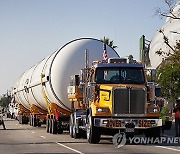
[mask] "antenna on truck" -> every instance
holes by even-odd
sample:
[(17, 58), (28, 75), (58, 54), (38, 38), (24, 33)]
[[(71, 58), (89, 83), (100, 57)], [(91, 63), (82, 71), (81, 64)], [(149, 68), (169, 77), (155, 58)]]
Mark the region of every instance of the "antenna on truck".
[(84, 89), (83, 96), (84, 94), (83, 101), (85, 105), (86, 107), (88, 103), (88, 96), (87, 98), (88, 94), (87, 96), (88, 92), (88, 81), (89, 67), (89, 52), (87, 48), (85, 51), (85, 72), (84, 85)]

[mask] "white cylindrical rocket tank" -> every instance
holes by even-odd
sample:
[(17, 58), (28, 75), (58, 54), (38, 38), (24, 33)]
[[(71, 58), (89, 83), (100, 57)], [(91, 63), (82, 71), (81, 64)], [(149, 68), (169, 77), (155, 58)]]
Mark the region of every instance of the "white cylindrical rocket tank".
[[(81, 38), (72, 41), (66, 44), (62, 47), (49, 56), (44, 59), (40, 62), (32, 67), (23, 74), (17, 81), (14, 88), (14, 93), (16, 101), (21, 104), (28, 109), (33, 104), (42, 109), (47, 111), (47, 106), (44, 97), (44, 91), (46, 94), (49, 102), (54, 103), (66, 110), (70, 111), (71, 104), (68, 100), (67, 93), (67, 87), (69, 84), (70, 78), (72, 75), (79, 74), (80, 69), (85, 68), (85, 50), (88, 49), (89, 53), (89, 64), (91, 64), (93, 60), (103, 60), (103, 43), (99, 40), (91, 38)], [(108, 57), (120, 57), (115, 50), (108, 46), (107, 47), (107, 53)], [(45, 84), (42, 88), (42, 80)], [(41, 73), (44, 77), (41, 80)]]

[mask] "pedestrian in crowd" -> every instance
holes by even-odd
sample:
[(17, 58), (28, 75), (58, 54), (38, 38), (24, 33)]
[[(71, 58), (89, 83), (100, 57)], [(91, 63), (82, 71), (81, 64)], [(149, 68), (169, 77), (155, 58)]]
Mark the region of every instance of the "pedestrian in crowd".
[(2, 125), (5, 131), (5, 129), (6, 129), (3, 118), (3, 115), (0, 115), (0, 125)]
[(176, 114), (174, 114), (175, 118), (175, 125), (176, 137), (180, 137), (180, 99), (176, 100), (176, 102), (174, 106), (173, 112)]
[(162, 122), (162, 135), (164, 132), (165, 123), (166, 119), (166, 107), (164, 101), (165, 100), (160, 100), (158, 103), (159, 109), (160, 107), (160, 111)]

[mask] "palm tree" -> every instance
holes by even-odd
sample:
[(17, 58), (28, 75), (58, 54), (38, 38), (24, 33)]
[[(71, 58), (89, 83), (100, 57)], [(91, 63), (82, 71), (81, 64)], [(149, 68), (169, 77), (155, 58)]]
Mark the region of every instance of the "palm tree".
[(117, 48), (119, 47), (113, 45), (114, 43), (114, 42), (109, 40), (109, 38), (106, 38), (104, 35), (104, 39), (100, 39), (100, 41), (101, 41), (114, 49)]

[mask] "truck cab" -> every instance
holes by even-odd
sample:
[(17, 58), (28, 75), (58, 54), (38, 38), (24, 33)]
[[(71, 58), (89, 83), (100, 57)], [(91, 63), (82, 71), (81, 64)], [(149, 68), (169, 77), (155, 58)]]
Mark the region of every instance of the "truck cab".
[[(132, 114), (145, 114), (146, 94), (146, 79), (144, 73), (142, 64), (133, 64), (125, 63), (127, 64), (121, 63), (123, 64), (116, 63), (112, 64), (106, 63), (108, 64), (98, 64), (94, 65), (94, 75), (93, 79), (96, 84), (97, 90), (98, 93), (96, 97), (93, 101), (95, 106), (99, 108), (103, 107), (103, 108), (107, 107), (108, 115), (112, 115), (110, 116), (117, 115), (123, 115), (128, 114), (129, 117), (131, 113)], [(97, 112), (101, 109), (94, 111), (93, 115), (107, 115), (107, 113), (103, 113)], [(93, 87), (89, 86), (89, 91), (92, 91)], [(91, 94), (88, 98), (92, 98)], [(92, 102), (91, 105), (93, 106)]]

